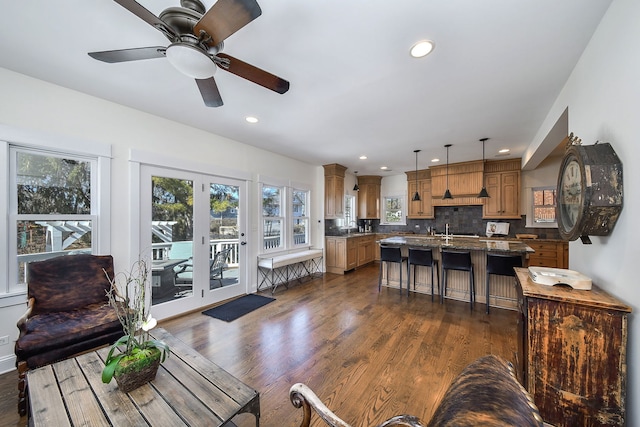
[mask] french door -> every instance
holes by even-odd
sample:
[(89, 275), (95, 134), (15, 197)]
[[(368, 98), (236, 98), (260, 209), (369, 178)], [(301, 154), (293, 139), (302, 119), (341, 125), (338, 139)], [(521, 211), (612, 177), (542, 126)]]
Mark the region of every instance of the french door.
[[(160, 319), (203, 307), (230, 298), (247, 293), (245, 234), (246, 215), (244, 211), (247, 183), (243, 181), (151, 166), (142, 166), (141, 171), (141, 246), (150, 262), (152, 272), (151, 283), (151, 297), (154, 317)], [(145, 243), (150, 250), (145, 250)]]

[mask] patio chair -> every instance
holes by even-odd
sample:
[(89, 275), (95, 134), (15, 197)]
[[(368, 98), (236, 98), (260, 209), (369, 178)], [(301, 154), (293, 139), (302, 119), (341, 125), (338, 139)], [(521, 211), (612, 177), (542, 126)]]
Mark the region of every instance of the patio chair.
[[(210, 280), (219, 280), (222, 287), (223, 271), (227, 266), (226, 262), (232, 249), (231, 247), (218, 251), (210, 261)], [(176, 285), (191, 285), (193, 282), (193, 270), (191, 260), (188, 263), (182, 264), (176, 267), (178, 268), (184, 265), (186, 268), (181, 269), (176, 273), (176, 277), (175, 279)]]

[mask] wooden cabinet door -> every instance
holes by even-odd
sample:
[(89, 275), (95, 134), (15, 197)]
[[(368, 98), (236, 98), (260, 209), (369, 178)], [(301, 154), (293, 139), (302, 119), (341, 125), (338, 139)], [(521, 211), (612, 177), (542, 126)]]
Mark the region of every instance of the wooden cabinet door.
[(483, 212), (483, 217), (488, 218), (498, 218), (501, 214), (500, 178), (500, 173), (485, 174), (485, 186), (490, 197), (485, 200)]
[(343, 166), (336, 164), (332, 164), (330, 165), (324, 165), (325, 171), (325, 218), (331, 219), (344, 218), (344, 175), (346, 168)]
[(327, 267), (333, 267), (345, 269), (346, 265), (346, 244), (344, 238), (336, 238), (326, 237), (326, 261)]
[(346, 263), (345, 270), (350, 270), (356, 268), (357, 266), (358, 247), (356, 241), (353, 239), (346, 239)]
[(509, 172), (489, 173), (485, 174), (485, 185), (490, 197), (484, 200), (483, 218), (520, 218), (519, 206), (520, 190), (520, 171), (507, 171)]
[(413, 201), (412, 198), (416, 191), (416, 182), (408, 181), (408, 218), (433, 218), (434, 214), (432, 201), (431, 184), (431, 180), (424, 179), (417, 182), (417, 187), (421, 200), (419, 201)]
[(520, 190), (519, 192), (520, 180), (519, 181), (520, 174), (519, 170), (512, 172), (505, 172), (501, 174), (501, 194), (502, 216), (509, 217), (520, 217), (519, 204)]

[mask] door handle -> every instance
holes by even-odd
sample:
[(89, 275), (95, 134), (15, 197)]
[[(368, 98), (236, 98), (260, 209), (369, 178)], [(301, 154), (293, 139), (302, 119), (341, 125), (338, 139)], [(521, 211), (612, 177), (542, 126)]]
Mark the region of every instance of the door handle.
[(241, 245), (245, 245), (248, 243), (245, 241), (240, 242)]

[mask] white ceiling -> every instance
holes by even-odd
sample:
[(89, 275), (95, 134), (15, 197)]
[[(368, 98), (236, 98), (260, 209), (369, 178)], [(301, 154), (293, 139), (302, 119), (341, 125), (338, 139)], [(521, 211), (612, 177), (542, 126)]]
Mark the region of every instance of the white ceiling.
[[(291, 90), (282, 96), (219, 69), (215, 77), (225, 105), (216, 109), (204, 106), (195, 82), (174, 69), (165, 58), (108, 65), (90, 58), (86, 52), (149, 46), (167, 46), (166, 37), (112, 0), (0, 0), (0, 66), (12, 70), (313, 164), (339, 163), (360, 174), (396, 174), (415, 168), (414, 149), (420, 149), (419, 168), (429, 167), (431, 158), (446, 159), (444, 144), (451, 143), (450, 162), (479, 159), (482, 155), (481, 137), (488, 137), (486, 158), (494, 158), (499, 148), (510, 147), (512, 156), (520, 157), (532, 140), (612, 0), (260, 0), (262, 15), (225, 40), (224, 52), (291, 81)], [(409, 48), (420, 39), (432, 39), (437, 45), (431, 55), (417, 60), (409, 56)], [(142, 5), (157, 15), (167, 7), (178, 7), (178, 0), (139, 0)], [(243, 120), (249, 114), (261, 120), (252, 126)], [(208, 10), (215, 0), (203, 0)], [(391, 172), (379, 171), (384, 164)]]

